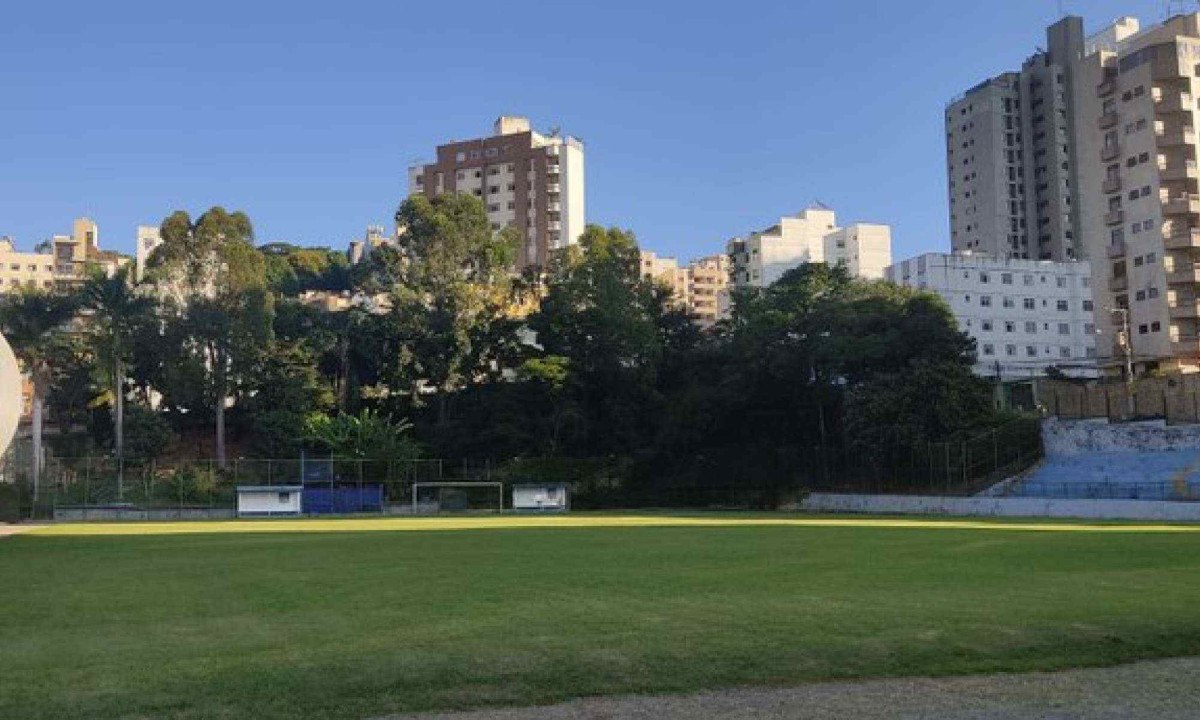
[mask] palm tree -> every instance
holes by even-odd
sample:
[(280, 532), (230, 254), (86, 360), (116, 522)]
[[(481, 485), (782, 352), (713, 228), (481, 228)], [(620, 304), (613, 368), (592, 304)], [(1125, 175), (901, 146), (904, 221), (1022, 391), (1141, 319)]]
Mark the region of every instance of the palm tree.
[(31, 287), (16, 293), (0, 296), (0, 330), (6, 336), (25, 372), (29, 374), (32, 386), (32, 424), (33, 458), (31, 464), (34, 497), (37, 497), (44, 462), (43, 443), (44, 408), (52, 377), (52, 367), (55, 356), (54, 345), (64, 325), (74, 317), (75, 303), (72, 299), (62, 295), (44, 292)]
[(114, 420), (115, 455), (118, 462), (118, 498), (122, 495), (121, 476), (124, 457), (124, 409), (127, 361), (131, 350), (132, 339), (139, 325), (148, 319), (154, 307), (153, 299), (137, 290), (132, 284), (128, 266), (110, 276), (95, 272), (84, 284), (81, 294), (82, 306), (88, 315), (90, 334), (97, 357), (105, 368), (105, 385), (109, 386), (113, 398)]

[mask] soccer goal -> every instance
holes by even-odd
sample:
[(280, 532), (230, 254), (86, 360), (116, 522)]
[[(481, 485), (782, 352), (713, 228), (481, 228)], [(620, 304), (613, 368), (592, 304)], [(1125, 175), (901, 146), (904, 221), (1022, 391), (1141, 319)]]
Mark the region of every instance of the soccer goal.
[(421, 482), (412, 484), (412, 514), (504, 512), (504, 488), (502, 482)]

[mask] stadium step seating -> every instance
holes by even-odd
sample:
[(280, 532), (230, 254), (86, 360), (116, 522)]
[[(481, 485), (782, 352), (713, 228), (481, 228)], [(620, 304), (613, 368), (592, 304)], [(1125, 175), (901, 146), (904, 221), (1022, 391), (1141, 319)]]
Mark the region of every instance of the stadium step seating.
[(1076, 455), (1049, 457), (1022, 478), (993, 487), (983, 494), (995, 496), (1088, 499), (1200, 500), (1200, 449), (1168, 451), (1087, 452)]

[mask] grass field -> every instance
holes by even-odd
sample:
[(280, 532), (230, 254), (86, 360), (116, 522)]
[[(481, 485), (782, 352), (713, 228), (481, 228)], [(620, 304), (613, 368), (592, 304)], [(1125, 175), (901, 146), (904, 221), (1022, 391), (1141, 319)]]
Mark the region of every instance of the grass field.
[(361, 718), (402, 711), (495, 704), (532, 704), (589, 694), (680, 691), (745, 684), (792, 684), (812, 679), (1060, 668), (1200, 652), (1200, 527), (838, 519), (773, 516), (584, 515), (559, 518), (400, 519), (56, 526), (0, 540), (0, 718)]

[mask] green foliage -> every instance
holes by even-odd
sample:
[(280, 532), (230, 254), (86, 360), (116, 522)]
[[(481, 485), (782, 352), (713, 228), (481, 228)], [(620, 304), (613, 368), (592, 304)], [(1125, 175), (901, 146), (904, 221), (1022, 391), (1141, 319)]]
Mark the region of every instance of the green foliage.
[(357, 415), (338, 414), (332, 417), (318, 413), (311, 414), (306, 420), (305, 429), (306, 440), (337, 458), (346, 459), (400, 460), (417, 459), (420, 455), (419, 446), (409, 435), (412, 425), (406, 420), (394, 420), (370, 410), (363, 410)]

